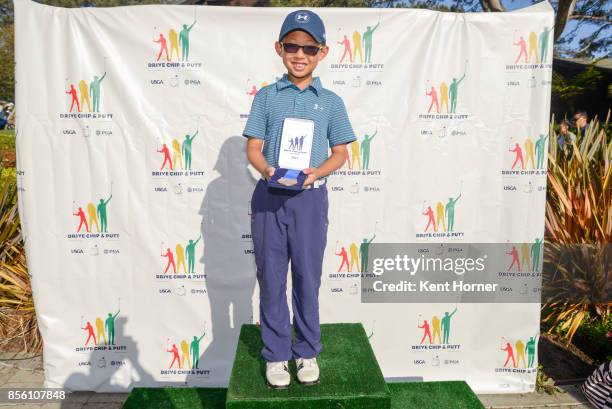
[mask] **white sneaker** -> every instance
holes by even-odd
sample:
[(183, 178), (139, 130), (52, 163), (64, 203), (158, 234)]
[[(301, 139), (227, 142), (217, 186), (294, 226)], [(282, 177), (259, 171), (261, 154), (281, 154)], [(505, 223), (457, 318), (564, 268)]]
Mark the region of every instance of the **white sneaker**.
[(288, 361), (280, 361), (276, 362), (266, 362), (266, 377), (268, 385), (274, 388), (283, 388), (288, 386), (290, 382), (290, 375), (288, 369)]
[(314, 384), (319, 382), (319, 368), (317, 363), (316, 358), (296, 358), (297, 375), (298, 381), (303, 384)]

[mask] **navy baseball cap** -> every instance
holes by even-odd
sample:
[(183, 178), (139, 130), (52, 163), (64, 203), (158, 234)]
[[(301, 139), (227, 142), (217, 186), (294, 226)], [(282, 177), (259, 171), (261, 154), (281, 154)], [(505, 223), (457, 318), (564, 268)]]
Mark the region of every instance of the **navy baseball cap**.
[(326, 41), (324, 24), (321, 18), (315, 13), (309, 10), (297, 10), (288, 14), (285, 19), (281, 28), (278, 41), (282, 41), (283, 37), (290, 32), (296, 30), (301, 30), (308, 33), (319, 43), (325, 43)]

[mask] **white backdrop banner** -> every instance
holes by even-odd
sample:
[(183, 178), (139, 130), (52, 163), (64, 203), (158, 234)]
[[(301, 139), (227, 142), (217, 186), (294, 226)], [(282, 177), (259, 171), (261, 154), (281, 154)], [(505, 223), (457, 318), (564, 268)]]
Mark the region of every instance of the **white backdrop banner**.
[[(46, 386), (99, 391), (124, 391), (133, 387), (170, 385), (227, 386), (241, 323), (258, 323), (258, 296), (250, 228), (250, 199), (257, 177), (247, 163), (242, 132), (255, 93), (287, 72), (272, 47), (288, 8), (147, 5), (110, 8), (56, 8), (25, 0), (15, 0), (17, 136), (19, 206), (39, 326), (43, 337)], [(324, 85), (344, 98), (358, 141), (349, 146), (347, 161), (327, 182), (330, 194), (329, 231), (320, 297), (321, 322), (363, 322), (386, 379), (466, 380), (476, 392), (523, 392), (535, 389), (540, 304), (362, 303), (360, 295), (361, 247), (363, 243), (536, 243), (543, 238), (553, 35), (553, 10), (547, 1), (515, 12), (454, 14), (418, 9), (316, 8), (325, 22), (330, 51), (315, 71)]]

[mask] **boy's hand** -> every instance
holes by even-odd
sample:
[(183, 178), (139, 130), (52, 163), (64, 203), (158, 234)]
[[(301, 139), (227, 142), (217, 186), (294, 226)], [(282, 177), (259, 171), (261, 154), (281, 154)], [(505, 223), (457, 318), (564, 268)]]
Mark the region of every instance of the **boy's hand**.
[(264, 171), (262, 175), (267, 182), (274, 174), (275, 172), (275, 167), (271, 166), (268, 166)]
[(303, 185), (305, 187), (306, 187), (314, 183), (314, 181), (318, 179), (319, 178), (318, 169), (316, 168), (305, 168), (307, 169), (303, 169), (303, 173), (307, 175), (307, 177)]

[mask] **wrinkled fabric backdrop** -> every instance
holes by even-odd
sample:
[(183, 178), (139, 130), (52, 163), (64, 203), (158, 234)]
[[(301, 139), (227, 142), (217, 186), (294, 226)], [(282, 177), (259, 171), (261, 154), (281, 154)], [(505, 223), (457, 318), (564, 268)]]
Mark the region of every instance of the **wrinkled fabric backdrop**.
[[(141, 386), (184, 385), (227, 386), (241, 324), (258, 322), (258, 293), (250, 233), (250, 198), (258, 175), (247, 165), (243, 130), (255, 92), (287, 72), (272, 47), (289, 8), (266, 8), (152, 5), (105, 8), (56, 8), (24, 0), (16, 0), (17, 152), (19, 206), (38, 320), (43, 338), (46, 386), (63, 386), (75, 390), (119, 391)], [(522, 392), (534, 390), (537, 362), (528, 362), (528, 343), (539, 331), (539, 304), (360, 303), (359, 247), (362, 242), (532, 242), (543, 237), (552, 63), (553, 11), (545, 2), (513, 12), (456, 14), (415, 9), (317, 8), (325, 22), (330, 53), (315, 69), (324, 86), (343, 97), (359, 142), (350, 146), (346, 165), (329, 179), (329, 230), (320, 299), (321, 322), (362, 322), (386, 379), (466, 380), (476, 392)], [(434, 322), (455, 309), (447, 342), (422, 340), (424, 320)], [(512, 345), (515, 364), (508, 357), (507, 344)]]

